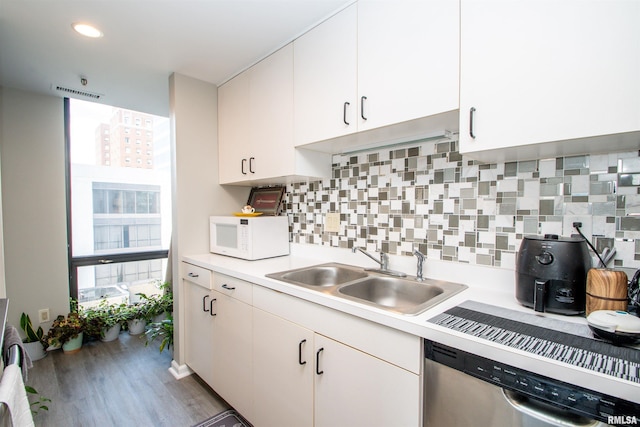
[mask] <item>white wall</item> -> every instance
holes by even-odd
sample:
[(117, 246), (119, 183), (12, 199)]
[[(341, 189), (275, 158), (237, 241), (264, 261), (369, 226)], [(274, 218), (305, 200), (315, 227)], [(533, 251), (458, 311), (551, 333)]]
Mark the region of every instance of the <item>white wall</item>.
[[(49, 308), (52, 319), (59, 314), (66, 314), (69, 309), (66, 220), (65, 168), (63, 100), (58, 97), (38, 95), (28, 92), (3, 87), (0, 103), (0, 116), (2, 121), (0, 144), (2, 211), (4, 242), (6, 294), (9, 299), (8, 322), (18, 326), (20, 314), (26, 312), (37, 327), (38, 309)], [(48, 322), (42, 325), (45, 330), (50, 326)]]
[(227, 215), (246, 203), (250, 189), (241, 187), (223, 187), (218, 184), (217, 86), (178, 74), (173, 74), (170, 78), (170, 114), (172, 134), (171, 139), (173, 164), (173, 219), (172, 258), (174, 305), (177, 309), (174, 315), (175, 331), (174, 364), (184, 365), (184, 309), (182, 303), (184, 299), (180, 269), (180, 258), (186, 254), (205, 253), (209, 251), (209, 216), (217, 214)]
[[(1, 174), (0, 177), (0, 298), (6, 298), (5, 272), (4, 269), (4, 245), (3, 241), (2, 212), (2, 204), (1, 181)], [(3, 92), (3, 88), (4, 87), (0, 86), (0, 148), (2, 145), (2, 140), (3, 118), (1, 107), (2, 103)], [(0, 159), (0, 165), (1, 163), (1, 157)]]

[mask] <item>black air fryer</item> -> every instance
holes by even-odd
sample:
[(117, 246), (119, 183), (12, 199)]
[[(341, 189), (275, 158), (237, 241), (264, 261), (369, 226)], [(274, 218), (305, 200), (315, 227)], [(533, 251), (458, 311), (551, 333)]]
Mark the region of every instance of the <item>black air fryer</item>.
[(554, 235), (543, 236), (525, 236), (522, 241), (517, 255), (516, 270), (516, 298), (522, 305), (532, 308), (536, 311), (572, 315), (584, 313), (586, 297), (586, 281), (587, 273), (591, 266), (591, 259), (586, 242), (582, 237), (575, 237), (567, 238)]

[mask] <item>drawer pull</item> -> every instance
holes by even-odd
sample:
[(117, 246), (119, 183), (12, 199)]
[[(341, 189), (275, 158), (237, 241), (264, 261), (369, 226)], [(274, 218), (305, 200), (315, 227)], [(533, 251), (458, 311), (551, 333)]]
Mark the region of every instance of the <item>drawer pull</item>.
[(227, 290), (234, 290), (237, 288), (233, 287), (229, 287), (227, 284), (223, 284), (222, 287), (223, 288)]
[(241, 173), (244, 175), (248, 174), (247, 173), (245, 170), (245, 164), (247, 160), (243, 158), (241, 161)]
[(316, 373), (317, 375), (321, 375), (325, 372), (322, 370), (320, 370), (320, 353), (323, 352), (324, 348), (321, 348), (317, 351), (316, 356)]
[(209, 313), (212, 317), (216, 316), (216, 313), (213, 312), (213, 303), (216, 302), (216, 299), (214, 298), (210, 300), (209, 309)]
[(469, 134), (471, 138), (475, 139), (476, 137), (474, 131), (474, 119), (475, 111), (476, 111), (475, 107), (471, 107), (469, 117), (470, 115), (469, 130)]
[(347, 122), (346, 113), (347, 115), (347, 108), (350, 104), (349, 102), (345, 102), (343, 106), (343, 120), (344, 124), (348, 126), (349, 124), (349, 122)]
[(209, 298), (209, 295), (205, 295), (202, 299), (203, 308), (202, 308), (204, 312), (209, 312), (209, 309), (206, 308), (206, 299)]
[(192, 278), (198, 278), (199, 276), (198, 274), (190, 272), (189, 274), (188, 272), (188, 276)]
[(253, 170), (253, 165), (255, 158), (256, 157), (250, 157), (249, 160), (249, 172), (252, 174), (256, 172)]
[(302, 349), (303, 345), (306, 341), (306, 339), (303, 339), (299, 344), (299, 363), (300, 365), (304, 365), (308, 362), (302, 360)]
[(362, 96), (361, 99), (361, 104), (360, 108), (361, 112), (361, 118), (366, 121), (367, 119), (364, 114), (364, 101), (368, 99), (367, 98), (366, 96)]

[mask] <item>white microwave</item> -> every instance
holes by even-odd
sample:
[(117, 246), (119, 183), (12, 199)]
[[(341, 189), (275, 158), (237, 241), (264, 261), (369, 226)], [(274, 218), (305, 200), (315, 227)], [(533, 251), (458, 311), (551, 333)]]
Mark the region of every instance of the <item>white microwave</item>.
[(287, 216), (244, 217), (226, 216), (210, 216), (210, 252), (248, 260), (254, 260), (289, 255), (289, 225)]

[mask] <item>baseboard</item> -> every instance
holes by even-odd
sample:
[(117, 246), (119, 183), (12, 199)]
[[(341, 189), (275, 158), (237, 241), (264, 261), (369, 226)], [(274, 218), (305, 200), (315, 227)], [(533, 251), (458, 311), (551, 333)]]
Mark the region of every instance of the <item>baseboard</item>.
[(186, 365), (180, 365), (174, 360), (172, 360), (171, 365), (172, 366), (168, 369), (171, 374), (178, 380), (193, 374), (193, 371)]

